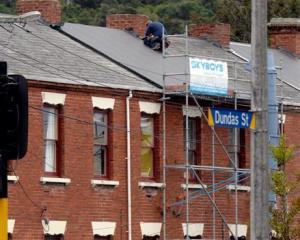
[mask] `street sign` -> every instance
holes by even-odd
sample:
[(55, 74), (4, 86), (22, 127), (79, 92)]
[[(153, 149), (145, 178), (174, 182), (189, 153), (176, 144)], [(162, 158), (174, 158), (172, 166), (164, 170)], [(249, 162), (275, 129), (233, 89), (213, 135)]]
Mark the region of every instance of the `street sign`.
[(190, 83), (189, 90), (193, 93), (203, 94), (217, 96), (224, 96), (228, 95), (228, 71), (227, 62), (216, 61), (212, 60), (195, 58), (189, 58)]
[(255, 127), (255, 114), (251, 112), (247, 111), (242, 111), (230, 109), (209, 108), (208, 113), (208, 121), (210, 126), (213, 126), (225, 128), (247, 128), (254, 129)]

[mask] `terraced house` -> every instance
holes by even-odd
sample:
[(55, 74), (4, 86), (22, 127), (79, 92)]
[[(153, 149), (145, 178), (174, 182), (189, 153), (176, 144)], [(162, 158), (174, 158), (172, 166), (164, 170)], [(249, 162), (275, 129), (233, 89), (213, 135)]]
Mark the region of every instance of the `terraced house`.
[[(227, 24), (190, 26), (188, 39), (181, 36), (169, 37), (171, 44), (165, 53), (156, 52), (144, 46), (137, 34), (141, 36), (148, 17), (137, 15), (113, 15), (107, 17), (107, 27), (98, 27), (67, 23), (61, 24), (59, 0), (17, 0), (18, 14), (36, 10), (41, 11), (42, 19), (29, 21), (22, 25), (1, 22), (0, 35), (0, 59), (8, 62), (8, 74), (23, 74), (29, 81), (29, 135), (28, 152), (24, 159), (10, 162), (9, 191), (9, 230), (11, 239), (163, 239), (204, 238), (227, 239), (232, 235), (249, 236), (249, 204), (250, 129), (212, 128), (207, 121), (208, 110), (214, 107), (249, 111), (251, 98), (250, 73), (246, 68), (247, 56), (230, 48), (230, 28)], [(224, 96), (213, 96), (205, 93), (192, 94), (185, 88), (189, 82), (186, 56), (223, 62), (228, 68), (228, 90)], [(297, 107), (300, 102), (297, 89), (285, 78), (277, 92), (277, 96), (290, 96), (289, 101), (284, 101), (286, 134), (293, 136), (297, 127), (293, 123), (298, 118)], [(14, 17), (1, 14), (2, 19)]]

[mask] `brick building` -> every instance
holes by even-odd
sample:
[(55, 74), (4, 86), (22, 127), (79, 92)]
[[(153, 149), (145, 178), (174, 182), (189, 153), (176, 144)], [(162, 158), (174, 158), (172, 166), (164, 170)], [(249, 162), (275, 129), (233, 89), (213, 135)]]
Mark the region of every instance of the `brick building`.
[[(1, 55), (8, 64), (10, 73), (23, 74), (29, 81), (29, 139), (28, 152), (23, 160), (11, 162), (11, 171), (9, 187), (9, 223), (12, 239), (129, 239), (129, 235), (134, 239), (163, 239), (162, 232), (163, 168), (163, 148), (162, 135), (163, 131), (162, 102), (163, 72), (184, 72), (181, 60), (164, 62), (160, 54), (144, 47), (141, 41), (131, 32), (119, 30), (125, 28), (141, 33), (147, 17), (116, 15), (107, 19), (107, 25), (116, 29), (86, 26), (74, 24), (66, 24), (58, 31), (39, 21), (28, 22), (25, 29), (20, 25), (0, 24), (5, 27), (0, 29)], [(191, 110), (185, 111), (183, 97), (170, 94), (170, 100), (166, 102), (166, 160), (169, 165), (184, 165), (184, 120), (187, 113), (192, 130), (190, 154), (195, 165), (212, 166), (212, 150), (215, 155), (216, 166), (227, 167), (232, 166), (221, 145), (217, 143), (213, 146), (212, 132), (202, 114), (191, 99)], [(186, 185), (186, 175), (183, 169), (166, 169), (166, 225), (167, 239), (183, 239), (185, 234), (186, 213), (184, 201), (186, 197), (186, 186), (194, 198), (189, 205), (190, 237), (212, 238), (213, 231), (213, 207), (193, 173), (189, 173), (190, 185)], [(229, 49), (229, 25), (207, 25), (203, 27), (194, 26), (189, 35), (190, 53), (195, 55), (226, 59), (229, 71), (229, 88), (237, 93), (239, 109), (249, 109), (250, 74), (243, 68), (244, 59)], [(215, 180), (219, 189), (212, 189), (212, 171), (196, 171), (210, 193), (214, 192), (217, 205), (228, 223), (235, 223), (235, 197), (231, 172), (215, 172)], [(237, 151), (233, 147), (233, 130), (221, 128), (216, 130), (231, 156), (237, 152), (240, 168), (250, 168), (249, 142), (250, 130), (239, 130)], [(35, 10), (40, 10), (45, 21), (52, 24), (60, 23), (59, 1), (53, 0), (34, 1), (21, 0), (16, 3), (19, 13)], [(249, 226), (249, 179), (245, 177), (238, 187), (238, 215), (240, 227)], [(212, 106), (232, 108), (234, 101), (233, 95), (225, 97), (196, 96), (197, 100), (205, 111)], [(222, 222), (220, 216), (216, 214), (216, 239), (228, 239), (228, 231)], [(183, 52), (185, 40), (173, 39), (169, 50), (174, 53)], [(294, 100), (292, 111), (297, 104), (297, 91), (285, 82), (283, 87)], [(296, 119), (298, 113), (291, 113)], [(126, 19), (127, 25), (123, 23), (122, 19)]]

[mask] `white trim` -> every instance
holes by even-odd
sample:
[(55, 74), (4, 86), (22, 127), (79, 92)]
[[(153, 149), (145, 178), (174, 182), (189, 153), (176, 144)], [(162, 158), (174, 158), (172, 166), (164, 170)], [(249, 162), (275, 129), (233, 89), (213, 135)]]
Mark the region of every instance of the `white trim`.
[(116, 222), (99, 222), (93, 221), (91, 222), (92, 226), (93, 233), (94, 237), (96, 235), (105, 237), (106, 236), (114, 236), (116, 226)]
[(15, 219), (8, 219), (8, 233), (13, 234), (14, 227), (15, 223)]
[[(188, 233), (189, 237), (195, 237), (200, 235), (201, 237), (203, 236), (204, 224), (202, 223), (189, 223), (188, 226)], [(185, 237), (186, 235), (187, 225), (186, 223), (182, 223), (182, 227), (184, 235)]]
[(8, 175), (7, 178), (8, 182), (18, 183), (17, 182), (19, 181), (19, 177), (14, 175)]
[(140, 225), (142, 237), (145, 236), (160, 236), (161, 229), (162, 225), (162, 223), (158, 222), (140, 222)]
[(41, 176), (40, 181), (42, 184), (53, 183), (58, 183), (67, 185), (71, 183), (71, 179), (70, 178), (66, 178), (52, 177), (42, 177)]
[(43, 103), (47, 103), (51, 105), (64, 105), (66, 96), (66, 94), (55, 93), (51, 92), (43, 92), (41, 93), (42, 95), (42, 99)]
[[(203, 186), (200, 184), (188, 184), (188, 188), (191, 189), (202, 189), (204, 188), (202, 187), (207, 188), (207, 186), (205, 183)], [(186, 187), (186, 184), (181, 184), (181, 189), (182, 187), (185, 191)]]
[[(237, 185), (237, 190), (240, 191), (245, 191), (249, 192), (251, 191), (251, 187), (249, 186)], [(227, 189), (230, 191), (235, 191), (235, 185), (231, 184), (229, 185), (227, 185), (226, 188)]]
[(193, 117), (191, 118), (200, 117), (202, 116), (202, 114), (199, 108), (194, 106), (188, 106), (188, 108), (184, 105), (182, 105), (182, 112), (184, 116), (187, 115), (189, 116), (187, 117)]
[(142, 188), (148, 187), (157, 188), (163, 188), (164, 184), (163, 183), (151, 182), (138, 182), (138, 186)]
[(97, 108), (102, 110), (113, 109), (114, 107), (115, 99), (111, 98), (96, 97), (92, 97), (92, 100), (93, 108)]
[(107, 180), (97, 180), (93, 179), (92, 178), (91, 183), (93, 187), (104, 185), (102, 186), (110, 186), (115, 187), (119, 186), (119, 181)]
[[(238, 236), (237, 237), (247, 236), (247, 225), (239, 224), (237, 224), (237, 232)], [(233, 234), (234, 235), (232, 236), (236, 236), (236, 224), (228, 224), (228, 226)], [(231, 235), (230, 231), (227, 232), (229, 232), (229, 236), (231, 236), (232, 234)]]
[(67, 221), (48, 221), (47, 225), (45, 221), (46, 220), (42, 220), (42, 224), (44, 235), (60, 235), (60, 234), (64, 235), (65, 233), (65, 232)]
[(161, 105), (160, 103), (156, 103), (150, 102), (139, 101), (139, 104), (140, 112), (143, 112), (149, 114), (158, 114), (160, 113)]

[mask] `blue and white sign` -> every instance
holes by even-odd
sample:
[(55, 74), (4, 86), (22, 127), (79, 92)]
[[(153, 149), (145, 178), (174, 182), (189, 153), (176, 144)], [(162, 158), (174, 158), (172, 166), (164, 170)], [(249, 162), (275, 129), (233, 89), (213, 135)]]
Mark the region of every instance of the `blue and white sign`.
[(208, 114), (208, 122), (210, 126), (214, 126), (226, 128), (249, 128), (254, 129), (256, 120), (255, 115), (254, 113), (246, 111), (230, 110), (226, 109), (210, 108)]
[(225, 62), (210, 60), (195, 58), (189, 58), (190, 78), (190, 92), (210, 95), (224, 96), (228, 95), (228, 72), (227, 63)]

